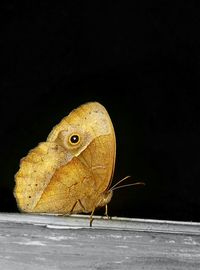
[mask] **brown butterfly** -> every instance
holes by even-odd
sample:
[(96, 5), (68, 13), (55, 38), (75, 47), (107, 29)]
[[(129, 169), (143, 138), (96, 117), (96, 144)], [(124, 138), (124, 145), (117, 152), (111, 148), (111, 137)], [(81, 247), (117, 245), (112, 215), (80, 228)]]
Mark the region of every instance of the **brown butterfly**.
[[(78, 213), (91, 213), (90, 220), (91, 227), (93, 219), (93, 214), (96, 208), (105, 206), (107, 216), (107, 204), (111, 201), (113, 190), (119, 188), (115, 186), (110, 188), (115, 165), (116, 149), (116, 143), (115, 134), (112, 122), (106, 109), (100, 104), (96, 102), (90, 102), (83, 105), (74, 110), (57, 125), (53, 129), (49, 135), (46, 142), (39, 143), (37, 147), (29, 151), (28, 155), (20, 161), (20, 168), (15, 177), (16, 186), (15, 184), (14, 194), (19, 208), (22, 212), (67, 214)], [(123, 178), (119, 183), (125, 180)]]

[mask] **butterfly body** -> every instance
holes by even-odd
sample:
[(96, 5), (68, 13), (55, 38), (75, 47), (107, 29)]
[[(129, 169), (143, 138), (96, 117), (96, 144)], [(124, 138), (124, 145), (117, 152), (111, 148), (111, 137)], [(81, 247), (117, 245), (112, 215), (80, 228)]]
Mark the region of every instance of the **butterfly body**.
[(27, 156), (21, 160), (19, 170), (15, 176), (15, 186), (14, 193), (19, 209), (24, 212), (69, 214), (76, 213), (93, 213), (97, 207), (102, 207), (108, 204), (112, 196), (112, 192), (108, 190), (111, 183), (115, 165), (116, 145), (114, 129), (110, 118), (105, 108), (100, 104), (96, 102), (90, 102), (83, 105), (74, 110), (67, 116), (63, 118), (59, 124), (55, 126), (49, 135), (46, 142), (41, 143), (29, 152)]

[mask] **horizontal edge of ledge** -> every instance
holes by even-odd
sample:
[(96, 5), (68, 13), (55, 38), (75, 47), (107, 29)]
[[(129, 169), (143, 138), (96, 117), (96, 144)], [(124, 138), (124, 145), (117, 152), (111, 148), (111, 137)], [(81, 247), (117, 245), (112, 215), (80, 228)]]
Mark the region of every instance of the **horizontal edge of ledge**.
[(41, 226), (44, 226), (50, 229), (96, 229), (119, 230), (128, 230), (139, 231), (171, 233), (194, 234), (200, 234), (200, 223), (196, 222), (171, 221), (169, 220), (143, 219), (136, 218), (114, 217), (110, 219), (106, 217), (97, 216), (93, 216), (94, 219), (92, 224), (92, 228), (89, 227), (90, 215), (74, 215), (66, 216), (50, 214), (38, 214), (16, 213), (0, 213), (0, 223), (12, 223), (29, 224)]

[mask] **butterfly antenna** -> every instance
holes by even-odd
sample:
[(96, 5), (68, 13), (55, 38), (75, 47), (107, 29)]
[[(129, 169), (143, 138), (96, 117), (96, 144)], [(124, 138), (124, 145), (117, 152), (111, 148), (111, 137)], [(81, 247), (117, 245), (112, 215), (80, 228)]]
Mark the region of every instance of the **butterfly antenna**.
[(145, 185), (145, 183), (143, 182), (135, 182), (137, 183), (128, 184), (120, 186), (114, 187), (116, 188), (111, 188), (112, 191), (114, 191), (114, 190), (126, 187), (137, 185)]
[(112, 191), (120, 188), (122, 188), (135, 185), (145, 185), (145, 183), (143, 182), (139, 182), (128, 184), (124, 184), (126, 185), (119, 186), (119, 184), (123, 182), (127, 179), (131, 177), (132, 176), (127, 176), (125, 177), (119, 181), (113, 186), (109, 189)]
[(111, 187), (111, 190), (113, 190), (113, 188), (114, 188), (120, 184), (122, 182), (131, 177), (132, 176), (128, 176), (124, 177), (124, 178), (120, 180), (115, 184)]

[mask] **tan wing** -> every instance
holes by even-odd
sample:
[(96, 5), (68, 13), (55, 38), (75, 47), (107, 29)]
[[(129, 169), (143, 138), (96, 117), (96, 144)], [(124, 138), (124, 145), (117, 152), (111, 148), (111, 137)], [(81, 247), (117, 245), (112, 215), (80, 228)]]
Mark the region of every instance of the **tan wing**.
[(33, 211), (35, 206), (46, 188), (49, 184), (57, 168), (58, 168), (68, 161), (66, 159), (65, 149), (53, 142), (46, 142), (44, 143), (40, 143), (37, 147), (30, 151), (26, 157), (21, 160), (20, 164), (20, 168), (15, 177), (15, 181), (16, 183), (14, 191), (14, 195), (16, 198), (18, 206), (21, 211), (29, 212)]
[[(22, 160), (19, 171), (15, 176), (16, 184), (14, 193), (19, 207), (22, 211), (31, 212), (39, 212), (68, 213), (91, 212), (99, 199), (100, 194), (105, 191), (108, 187), (112, 177), (115, 160), (116, 144), (113, 126), (108, 114), (104, 107), (97, 102), (85, 104), (73, 111), (66, 117), (53, 129), (48, 138), (46, 143), (42, 143), (30, 152), (27, 157)], [(78, 147), (71, 147), (66, 143), (68, 136), (73, 133), (78, 133), (82, 139)]]
[(79, 156), (74, 158), (68, 163), (62, 166), (56, 170), (34, 209), (34, 212), (70, 213), (91, 212), (95, 207), (100, 199), (100, 197), (107, 187), (112, 170), (112, 166), (111, 162), (112, 158), (112, 153), (110, 150), (110, 143), (109, 136), (102, 136), (95, 139)]

